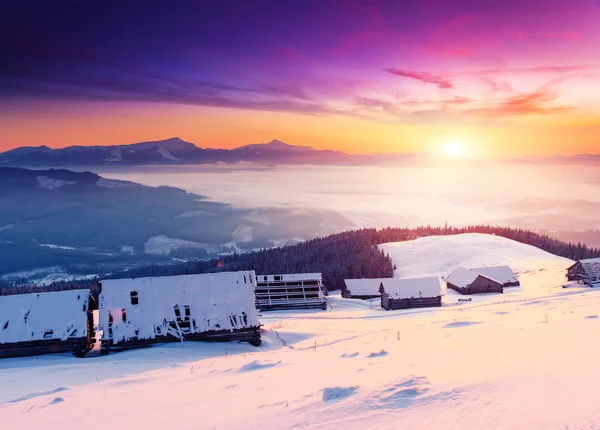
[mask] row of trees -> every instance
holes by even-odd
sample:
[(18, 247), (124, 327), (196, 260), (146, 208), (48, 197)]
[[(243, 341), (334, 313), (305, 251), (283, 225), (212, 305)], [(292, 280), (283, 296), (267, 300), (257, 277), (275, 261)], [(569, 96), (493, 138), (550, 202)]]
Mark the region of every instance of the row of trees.
[[(225, 255), (218, 258), (208, 259), (170, 265), (155, 265), (141, 267), (106, 277), (115, 278), (157, 276), (218, 272), (222, 271), (253, 270), (260, 274), (308, 273), (316, 272), (322, 273), (324, 283), (329, 290), (340, 289), (344, 284), (344, 279), (357, 278), (391, 277), (393, 273), (393, 264), (389, 256), (385, 254), (376, 246), (383, 243), (411, 240), (421, 237), (436, 235), (450, 235), (466, 233), (482, 233), (496, 235), (537, 247), (553, 254), (575, 260), (600, 257), (600, 250), (580, 243), (574, 244), (565, 242), (527, 230), (484, 225), (457, 228), (448, 226), (440, 227), (424, 226), (416, 228), (404, 228), (364, 229), (349, 231), (311, 240), (294, 245), (238, 254)], [(31, 285), (18, 287), (5, 285), (0, 285), (0, 295), (38, 291), (49, 291), (78, 288), (91, 288), (94, 295), (98, 295), (98, 280), (93, 280), (56, 283), (46, 287), (38, 287)]]

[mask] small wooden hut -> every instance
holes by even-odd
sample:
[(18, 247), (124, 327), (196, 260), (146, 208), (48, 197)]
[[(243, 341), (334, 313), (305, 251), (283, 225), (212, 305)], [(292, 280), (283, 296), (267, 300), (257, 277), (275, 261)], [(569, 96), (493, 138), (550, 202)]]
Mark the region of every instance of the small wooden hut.
[(363, 300), (375, 298), (379, 298), (381, 295), (380, 289), (383, 281), (391, 278), (369, 278), (365, 279), (344, 279), (345, 284), (342, 288), (341, 293), (342, 297), (346, 298), (363, 299)]
[(88, 290), (68, 290), (63, 291), (4, 296), (0, 296), (0, 358), (32, 356), (44, 354), (69, 352), (78, 357), (83, 357), (93, 346), (95, 340), (92, 311), (96, 305), (93, 298)]
[(326, 289), (323, 286), (321, 273), (301, 273), (297, 274), (263, 275), (257, 275), (255, 292), (256, 298), (256, 304), (259, 310), (263, 311), (291, 309), (301, 309), (320, 308), (326, 311), (327, 307)]
[(491, 279), (493, 279), (501, 283), (502, 283), (503, 287), (521, 286), (517, 276), (513, 270), (507, 265), (502, 266), (493, 266), (472, 268), (472, 270), (481, 274)]
[(109, 351), (149, 346), (156, 343), (194, 341), (246, 341), (256, 346), (261, 344), (260, 324), (254, 301), (255, 275), (253, 271), (204, 274), (108, 280), (102, 280), (99, 301), (100, 326), (104, 332), (101, 341), (101, 352), (106, 355)]
[(441, 306), (441, 297), (442, 293), (439, 278), (435, 277), (428, 277), (424, 278), (413, 278), (397, 279), (393, 278), (383, 279), (381, 284), (381, 305), (384, 309), (389, 310), (430, 307), (437, 307)]
[(448, 288), (452, 289), (462, 294), (496, 293), (503, 293), (503, 287), (502, 283), (494, 279), (488, 277), (478, 272), (461, 267), (457, 267), (453, 272), (448, 275), (445, 279)]
[(571, 266), (567, 268), (567, 279), (570, 281), (576, 281), (582, 284), (593, 286), (596, 284), (600, 284), (600, 258), (592, 258), (590, 259), (583, 259), (578, 261)]

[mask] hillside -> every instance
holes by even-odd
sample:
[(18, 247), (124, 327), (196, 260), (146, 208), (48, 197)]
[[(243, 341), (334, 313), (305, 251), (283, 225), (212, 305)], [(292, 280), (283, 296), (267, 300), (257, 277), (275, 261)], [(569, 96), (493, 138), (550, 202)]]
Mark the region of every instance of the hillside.
[[(100, 357), (92, 353), (80, 360), (64, 355), (0, 360), (0, 414), (8, 428), (48, 428), (79, 429), (84, 419), (88, 430), (103, 429), (109, 421), (130, 428), (164, 429), (171, 425), (175, 409), (179, 429), (218, 428), (256, 429), (268, 423), (269, 429), (308, 428), (381, 429), (422, 428), (474, 430), (527, 428), (531, 430), (599, 428), (600, 407), (594, 396), (600, 376), (596, 355), (590, 353), (590, 343), (600, 328), (597, 305), (600, 292), (587, 288), (561, 288), (565, 272), (548, 275), (550, 265), (565, 265), (569, 261), (548, 254), (536, 248), (489, 235), (466, 235), (447, 237), (429, 237), (401, 244), (384, 245), (392, 256), (405, 262), (397, 271), (441, 273), (449, 264), (511, 263), (514, 267), (531, 270), (523, 287), (510, 294), (497, 294), (483, 302), (452, 304), (446, 295), (442, 308), (389, 311), (381, 310), (376, 302), (329, 297), (329, 311), (295, 311), (262, 312), (264, 344), (258, 349), (246, 344), (174, 344)], [(455, 255), (448, 255), (449, 244), (455, 245)], [(577, 356), (577, 366), (570, 365)]]
[(80, 274), (96, 274), (156, 263), (173, 262), (175, 258), (204, 258), (221, 251), (269, 247), (295, 238), (308, 240), (316, 235), (327, 235), (353, 226), (340, 215), (325, 211), (286, 209), (238, 209), (226, 204), (208, 201), (201, 196), (170, 187), (150, 187), (131, 182), (110, 180), (89, 172), (75, 172), (67, 170), (35, 170), (0, 167), (0, 256), (0, 276), (13, 273), (12, 277), (30, 278), (38, 275), (31, 271), (61, 272)]
[[(565, 283), (564, 276), (566, 268), (573, 264), (573, 260), (548, 253), (534, 246), (521, 243), (507, 238), (486, 234), (470, 233), (448, 236), (437, 236), (425, 237), (410, 241), (379, 244), (380, 249), (390, 257), (397, 268), (394, 272), (394, 278), (436, 276), (442, 279), (458, 266), (474, 267), (509, 265), (521, 279), (521, 287), (506, 288), (504, 295), (532, 296), (543, 293), (556, 286), (557, 279)], [(454, 291), (448, 289), (445, 299), (446, 303), (456, 303), (462, 296)], [(475, 301), (497, 298), (496, 295), (472, 296)]]

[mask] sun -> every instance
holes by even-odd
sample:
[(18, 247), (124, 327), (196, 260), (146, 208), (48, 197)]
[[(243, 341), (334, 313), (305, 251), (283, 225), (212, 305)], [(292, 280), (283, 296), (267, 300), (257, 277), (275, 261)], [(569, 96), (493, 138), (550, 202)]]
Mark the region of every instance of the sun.
[(442, 146), (441, 150), (441, 154), (446, 157), (451, 157), (455, 158), (464, 157), (468, 154), (465, 147), (460, 141), (453, 141), (446, 143)]

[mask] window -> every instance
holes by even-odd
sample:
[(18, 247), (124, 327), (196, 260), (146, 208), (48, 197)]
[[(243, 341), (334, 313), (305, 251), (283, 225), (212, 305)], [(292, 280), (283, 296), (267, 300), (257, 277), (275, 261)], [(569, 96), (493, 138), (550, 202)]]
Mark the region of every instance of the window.
[(275, 281), (279, 281), (281, 280), (281, 276), (279, 275), (275, 275), (274, 278)]
[(43, 338), (45, 339), (52, 338), (53, 334), (53, 330), (46, 330), (44, 333)]
[(139, 302), (138, 295), (137, 291), (131, 291), (130, 294), (131, 304), (134, 305), (138, 305)]

